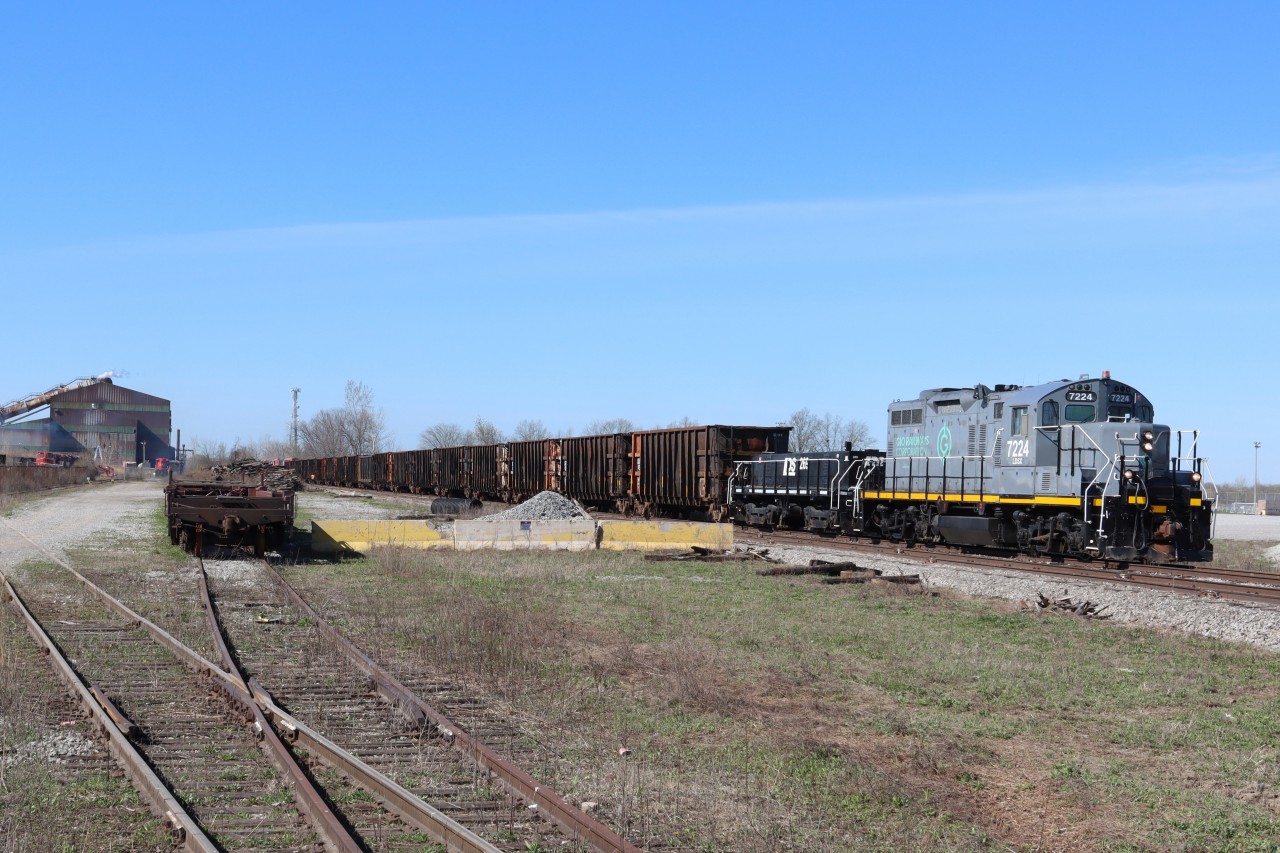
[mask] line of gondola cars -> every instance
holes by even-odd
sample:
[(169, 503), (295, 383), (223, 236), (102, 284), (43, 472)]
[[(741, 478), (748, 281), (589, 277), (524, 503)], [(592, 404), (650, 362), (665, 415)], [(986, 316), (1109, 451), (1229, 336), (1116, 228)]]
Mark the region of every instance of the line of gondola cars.
[(557, 491), (590, 507), (646, 517), (657, 516), (727, 520), (729, 516), (729, 482), (738, 463), (766, 453), (787, 451), (790, 429), (786, 426), (763, 427), (712, 425), (469, 446), (292, 460), (288, 463), (304, 483), (387, 490), (465, 498), (520, 502), (544, 490)]
[(1126, 562), (1211, 561), (1212, 502), (1202, 487), (1203, 459), (1197, 455), (1198, 432), (1177, 432), (1155, 422), (1152, 402), (1135, 388), (1113, 380), (1105, 370), (1102, 377), (1061, 380), (1028, 387), (1005, 385), (934, 389), (889, 406), (887, 451), (850, 449), (825, 453), (769, 453), (738, 463), (730, 485), (734, 520), (758, 526), (782, 526), (908, 542), (937, 543)]

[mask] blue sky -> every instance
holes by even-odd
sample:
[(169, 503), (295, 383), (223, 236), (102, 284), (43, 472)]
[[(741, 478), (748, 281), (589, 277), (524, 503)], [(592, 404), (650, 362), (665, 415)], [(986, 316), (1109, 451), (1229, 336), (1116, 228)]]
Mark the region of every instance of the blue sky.
[(1153, 398), (1160, 422), (1200, 431), (1216, 479), (1252, 478), (1254, 440), (1262, 440), (1260, 478), (1280, 482), (1280, 408), (1273, 399), (1280, 236), (1280, 65), (1273, 50), (1280, 9), (1275, 3), (1163, 4), (612, 3), (551, 4), (438, 3), (4, 7), (0, 12), (0, 274), (7, 319), (3, 400), (108, 369), (125, 372), (120, 384), (170, 399), (185, 441), (283, 436), (297, 385), (304, 417), (339, 403), (348, 378), (370, 385), (401, 448), (431, 423), (488, 417), (507, 430), (532, 417), (559, 431), (618, 416), (652, 427), (687, 416), (703, 422), (776, 423), (801, 406), (866, 421), (883, 441), (885, 405), (933, 386), (1039, 382), (1107, 370)]

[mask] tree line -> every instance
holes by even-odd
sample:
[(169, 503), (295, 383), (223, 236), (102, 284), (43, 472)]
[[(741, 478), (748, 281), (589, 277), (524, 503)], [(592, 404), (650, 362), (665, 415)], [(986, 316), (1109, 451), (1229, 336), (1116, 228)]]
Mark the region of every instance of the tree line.
[[(394, 450), (383, 410), (375, 405), (374, 391), (362, 382), (348, 380), (342, 406), (325, 409), (298, 423), (296, 447), (291, 439), (264, 438), (257, 441), (236, 441), (229, 447), (224, 443), (194, 441), (193, 465), (223, 464), (236, 458), (271, 458), (363, 455)], [(428, 426), (418, 435), (418, 449), (490, 444), (573, 436), (573, 429), (551, 430), (541, 419), (521, 419), (509, 434), (481, 415), (467, 426), (445, 421)], [(790, 450), (801, 453), (837, 450), (848, 444), (857, 449), (874, 447), (876, 442), (870, 428), (864, 422), (828, 413), (820, 415), (806, 407), (796, 411), (778, 425), (792, 426)], [(586, 424), (581, 435), (625, 433), (645, 428), (626, 418), (597, 419)], [(688, 416), (653, 429), (699, 426)]]

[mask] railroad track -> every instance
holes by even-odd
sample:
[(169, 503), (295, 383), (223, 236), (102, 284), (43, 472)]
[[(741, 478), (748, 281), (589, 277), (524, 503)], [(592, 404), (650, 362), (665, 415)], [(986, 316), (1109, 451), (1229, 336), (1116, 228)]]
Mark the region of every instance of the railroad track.
[[(776, 530), (765, 532), (736, 526), (735, 539), (739, 544), (789, 545), (891, 556), (922, 563), (939, 562), (1069, 578), (1084, 579), (1151, 588), (1198, 596), (1242, 601), (1270, 607), (1280, 607), (1280, 573), (1222, 569), (1200, 564), (1147, 565), (1143, 564), (1101, 565), (1065, 559), (1034, 559), (1023, 556), (1011, 557), (966, 553), (943, 546), (911, 546), (884, 541), (876, 543), (857, 541), (804, 531)], [(424, 497), (400, 493), (348, 488), (337, 490), (353, 494), (387, 495), (414, 500)], [(596, 518), (624, 518), (614, 513), (592, 512)], [(507, 505), (500, 504), (486, 504), (486, 512)]]
[[(510, 721), (456, 686), (432, 683), (436, 693), (467, 714), (467, 727), (428, 702), (357, 647), (315, 609), (266, 560), (255, 563), (237, 562), (240, 569), (253, 564), (260, 577), (251, 583), (211, 580), (219, 610), (243, 665), (271, 688), (274, 701), (297, 718), (322, 728), (333, 740), (469, 828), (496, 841), (504, 850), (636, 850), (627, 841), (564, 800), (487, 745), (525, 737)], [(484, 733), (483, 741), (467, 729)]]
[(888, 556), (919, 563), (943, 563), (1097, 581), (1165, 590), (1203, 597), (1227, 599), (1280, 608), (1280, 573), (1270, 573), (1223, 569), (1194, 565), (1147, 565), (1101, 566), (1089, 563), (969, 554), (942, 547), (917, 545), (913, 547), (891, 542), (858, 542), (800, 531), (749, 531), (739, 527), (735, 532), (735, 542), (767, 547), (785, 545)]
[(67, 574), (19, 593), (6, 578), (6, 592), (65, 680), (99, 718), (99, 725), (107, 731), (113, 754), (124, 761), (137, 788), (169, 826), (176, 839), (197, 850), (244, 849), (254, 846), (285, 850), (313, 850), (321, 843), (318, 835), (308, 827), (283, 780), (259, 750), (254, 733), (228, 698), (158, 642), (142, 621), (97, 599)]
[[(75, 696), (95, 717), (112, 754), (178, 842), (193, 850), (421, 850), (433, 844), (462, 851), (567, 850), (639, 850), (609, 829), (563, 801), (387, 677), (369, 678), (371, 659), (356, 667), (334, 631), (298, 598), (299, 613), (288, 613), (293, 604), (264, 585), (209, 584), (202, 566), (200, 586), (221, 665), (213, 663), (49, 553), (66, 571), (46, 575), (20, 593), (6, 577), (4, 590)], [(258, 676), (271, 678), (276, 697), (258, 684)], [(494, 795), (494, 778), (507, 793)]]

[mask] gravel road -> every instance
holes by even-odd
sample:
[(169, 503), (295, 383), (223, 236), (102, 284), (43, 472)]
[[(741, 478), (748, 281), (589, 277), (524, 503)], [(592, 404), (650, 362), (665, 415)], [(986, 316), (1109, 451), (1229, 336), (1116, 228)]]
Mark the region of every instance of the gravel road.
[(143, 481), (99, 483), (54, 491), (22, 504), (0, 520), (0, 571), (9, 572), (26, 560), (47, 559), (23, 534), (59, 556), (64, 556), (66, 550), (108, 533), (114, 539), (134, 541), (154, 534), (152, 516), (164, 504), (163, 481)]
[(1214, 539), (1226, 539), (1280, 542), (1280, 516), (1261, 516), (1219, 513), (1214, 517)]

